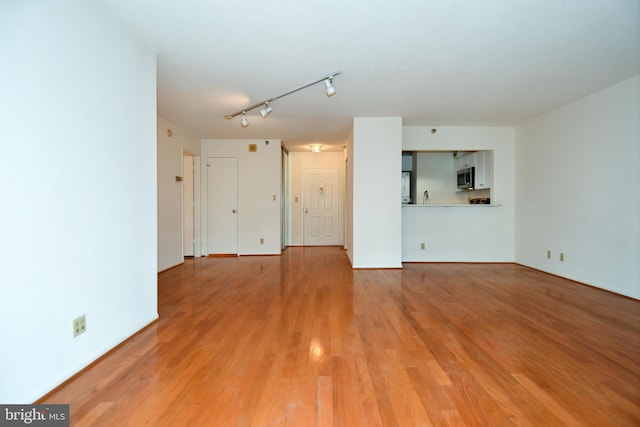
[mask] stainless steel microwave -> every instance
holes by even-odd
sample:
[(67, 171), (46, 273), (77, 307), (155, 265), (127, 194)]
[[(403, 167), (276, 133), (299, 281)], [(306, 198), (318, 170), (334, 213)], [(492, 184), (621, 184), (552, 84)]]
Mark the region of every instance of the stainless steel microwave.
[(474, 188), (474, 183), (475, 169), (474, 167), (470, 167), (457, 171), (457, 188), (462, 189), (469, 190)]

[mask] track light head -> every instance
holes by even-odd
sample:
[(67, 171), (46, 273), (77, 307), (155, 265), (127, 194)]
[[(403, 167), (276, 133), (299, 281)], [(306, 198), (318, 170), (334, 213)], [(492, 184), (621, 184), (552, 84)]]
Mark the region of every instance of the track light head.
[(333, 96), (336, 92), (336, 90), (332, 83), (332, 77), (331, 77), (324, 80), (324, 84), (326, 88), (326, 93), (327, 97), (329, 97)]
[(246, 120), (245, 112), (242, 113), (241, 121), (241, 125), (244, 129), (244, 127), (248, 127), (249, 124), (247, 118)]
[(263, 107), (260, 111), (260, 113), (263, 118), (267, 118), (267, 116), (271, 113), (272, 109), (272, 107), (270, 107), (268, 102), (266, 102), (264, 108)]

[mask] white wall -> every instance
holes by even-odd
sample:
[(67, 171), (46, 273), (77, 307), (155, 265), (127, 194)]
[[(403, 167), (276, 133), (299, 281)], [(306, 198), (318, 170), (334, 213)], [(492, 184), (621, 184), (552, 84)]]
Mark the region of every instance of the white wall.
[[(187, 152), (197, 156), (200, 152), (200, 139), (181, 127), (161, 117), (157, 117), (157, 151), (158, 171), (157, 175), (158, 209), (158, 272), (183, 263), (183, 221), (182, 194), (183, 182), (176, 181), (175, 176), (183, 176), (183, 152)], [(171, 136), (169, 136), (168, 130), (171, 130)]]
[(352, 234), (352, 253), (349, 253), (353, 268), (398, 268), (402, 267), (401, 256), (401, 218), (400, 181), (402, 166), (402, 119), (398, 116), (384, 118), (354, 118), (353, 127), (353, 139), (348, 146), (352, 151), (349, 157), (352, 162), (352, 222), (350, 226)]
[[(2, 2), (0, 14), (0, 143), (0, 192), (3, 204), (0, 213), (0, 272), (0, 334), (3, 343), (0, 352), (0, 403), (31, 403), (140, 329), (157, 318), (156, 197), (156, 85), (155, 56), (132, 39), (126, 31), (93, 2), (61, 1)], [(85, 313), (88, 332), (73, 339), (72, 320)]]
[[(491, 190), (492, 203), (501, 205), (496, 207), (476, 206), (452, 207), (403, 207), (402, 234), (402, 260), (414, 262), (427, 261), (482, 262), (510, 262), (514, 261), (515, 235), (514, 215), (515, 209), (515, 171), (514, 167), (515, 145), (515, 129), (510, 127), (404, 126), (403, 131), (402, 151), (434, 151), (453, 150), (466, 151), (493, 150), (493, 184)], [(425, 250), (421, 250), (421, 243), (425, 243)], [(435, 128), (436, 133), (430, 132)]]
[[(640, 299), (640, 192), (638, 188), (640, 177), (640, 75), (522, 124), (517, 129), (517, 139), (518, 201), (516, 209), (516, 259), (519, 263), (595, 286)], [(565, 253), (565, 261), (560, 263), (559, 254)], [(547, 250), (552, 251), (552, 259), (546, 259)]]
[[(209, 254), (206, 246), (207, 234), (207, 157), (236, 157), (238, 161), (238, 255), (281, 254), (281, 248), (281, 141), (277, 139), (261, 140), (227, 140), (203, 139), (201, 145), (202, 173), (202, 228), (203, 254)], [(249, 144), (257, 144), (257, 152), (249, 152)], [(264, 244), (260, 244), (260, 238), (264, 238)]]
[[(304, 216), (302, 203), (303, 199), (303, 173), (305, 168), (334, 168), (338, 169), (340, 178), (340, 185), (344, 188), (344, 156), (343, 152), (323, 152), (319, 153), (303, 152), (289, 152), (290, 174), (290, 193), (289, 197), (290, 219), (290, 241), (287, 243), (292, 246), (298, 246), (303, 245), (303, 220)], [(341, 187), (341, 195), (345, 192)], [(343, 200), (341, 196), (341, 205)]]

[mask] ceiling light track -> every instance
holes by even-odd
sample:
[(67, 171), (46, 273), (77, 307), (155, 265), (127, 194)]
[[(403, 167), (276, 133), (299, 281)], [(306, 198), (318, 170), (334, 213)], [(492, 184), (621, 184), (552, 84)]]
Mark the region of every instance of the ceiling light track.
[(246, 118), (246, 113), (256, 108), (263, 107), (260, 112), (261, 116), (265, 119), (272, 112), (272, 108), (269, 104), (271, 102), (309, 87), (316, 84), (323, 82), (325, 86), (325, 90), (327, 97), (331, 97), (337, 92), (333, 84), (333, 79), (342, 73), (342, 70), (338, 70), (323, 77), (317, 80), (275, 97), (267, 99), (242, 109), (234, 113), (223, 116), (228, 120), (230, 120), (237, 116), (242, 115), (241, 123), (242, 127), (248, 127), (248, 122)]

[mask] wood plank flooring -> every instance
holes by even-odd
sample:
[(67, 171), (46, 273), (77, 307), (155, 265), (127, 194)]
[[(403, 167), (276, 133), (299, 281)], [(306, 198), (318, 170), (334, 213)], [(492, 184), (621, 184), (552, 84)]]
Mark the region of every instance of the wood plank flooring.
[(72, 426), (471, 426), (640, 426), (640, 302), (512, 264), (406, 264), (403, 270), (352, 270), (342, 249), (334, 247), (288, 248), (282, 256), (225, 258), (198, 258), (159, 275), (159, 320), (44, 400), (48, 403), (70, 403)]

